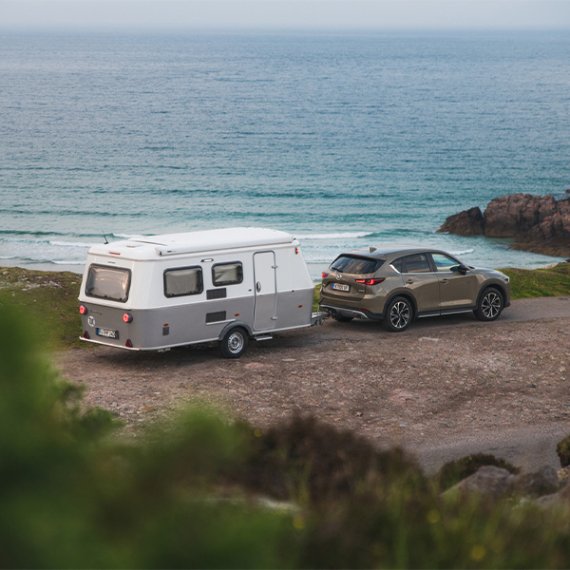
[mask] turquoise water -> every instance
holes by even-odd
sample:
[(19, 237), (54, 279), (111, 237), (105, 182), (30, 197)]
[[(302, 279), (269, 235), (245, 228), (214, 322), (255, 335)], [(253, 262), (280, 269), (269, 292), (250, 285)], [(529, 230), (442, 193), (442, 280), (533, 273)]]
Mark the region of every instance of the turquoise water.
[(201, 34), (173, 36), (0, 34), (0, 264), (81, 269), (88, 245), (110, 237), (243, 225), (266, 226), (297, 234), (314, 275), (341, 250), (392, 243), (431, 244), (459, 253), (468, 264), (538, 266), (557, 259), (508, 249), (508, 242), (440, 235), (434, 232), (447, 215), (511, 192), (561, 195), (570, 185), (570, 35), (563, 33), (492, 33), (447, 34)]

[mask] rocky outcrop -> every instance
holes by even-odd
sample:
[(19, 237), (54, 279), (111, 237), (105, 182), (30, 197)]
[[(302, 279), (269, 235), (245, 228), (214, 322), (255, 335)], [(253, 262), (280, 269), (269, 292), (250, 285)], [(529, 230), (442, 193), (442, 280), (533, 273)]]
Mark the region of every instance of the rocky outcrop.
[(438, 231), (452, 233), (465, 236), (482, 235), (499, 238), (513, 238), (513, 248), (543, 253), (549, 255), (570, 256), (570, 198), (557, 200), (552, 196), (537, 196), (529, 194), (514, 194), (493, 199), (483, 212), (476, 207), (448, 217)]
[(443, 496), (452, 497), (458, 495), (472, 494), (475, 493), (492, 499), (497, 500), (510, 495), (514, 490), (515, 480), (515, 476), (507, 470), (493, 465), (488, 465), (480, 468), (473, 474), (458, 483), (443, 493)]
[(550, 466), (545, 466), (536, 471), (528, 473), (524, 473), (516, 477), (514, 484), (515, 491), (521, 495), (529, 497), (539, 497), (555, 493), (560, 489), (560, 482), (555, 469)]
[[(567, 496), (559, 494), (561, 483), (554, 468), (550, 466), (545, 466), (534, 472), (515, 475), (508, 470), (494, 465), (481, 466), (475, 473), (463, 479), (443, 493), (443, 497), (454, 497), (475, 494), (487, 499), (498, 500), (502, 498), (513, 497), (532, 499), (537, 499), (541, 497), (548, 497), (553, 501)], [(570, 483), (566, 492), (570, 494)]]
[(484, 235), (484, 217), (479, 207), (475, 207), (468, 210), (463, 211), (455, 215), (448, 217), (438, 231), (451, 233), (464, 236)]

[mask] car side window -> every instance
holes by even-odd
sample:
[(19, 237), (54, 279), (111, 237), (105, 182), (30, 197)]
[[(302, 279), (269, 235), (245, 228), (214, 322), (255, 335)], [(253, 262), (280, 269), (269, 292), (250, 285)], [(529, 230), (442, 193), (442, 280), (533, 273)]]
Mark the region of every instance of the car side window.
[(427, 255), (423, 254), (414, 254), (402, 258), (397, 262), (401, 262), (402, 270), (398, 270), (402, 273), (426, 273), (431, 272), (431, 267), (428, 260)]
[(391, 264), (398, 272), (403, 273), (405, 272), (404, 258), (399, 258), (391, 263)]
[(438, 271), (450, 271), (452, 267), (455, 267), (461, 265), (459, 261), (451, 257), (441, 253), (432, 253), (432, 258), (435, 265)]

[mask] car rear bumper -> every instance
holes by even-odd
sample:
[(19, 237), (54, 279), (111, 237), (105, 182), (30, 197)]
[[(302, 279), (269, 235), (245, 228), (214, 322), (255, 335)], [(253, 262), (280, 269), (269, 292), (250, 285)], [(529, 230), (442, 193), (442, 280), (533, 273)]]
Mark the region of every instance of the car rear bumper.
[(336, 315), (346, 317), (350, 317), (368, 320), (382, 320), (384, 314), (378, 313), (374, 313), (362, 308), (348, 308), (335, 306), (327, 303), (321, 303), (319, 308), (334, 317)]

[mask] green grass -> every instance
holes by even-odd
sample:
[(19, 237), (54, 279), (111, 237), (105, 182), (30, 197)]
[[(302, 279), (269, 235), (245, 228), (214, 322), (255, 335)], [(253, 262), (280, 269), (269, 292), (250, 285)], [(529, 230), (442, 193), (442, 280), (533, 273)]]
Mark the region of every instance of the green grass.
[(77, 298), (79, 293), (81, 275), (68, 272), (47, 272), (4, 267), (0, 269), (0, 309), (7, 307), (26, 307), (30, 324), (42, 337), (50, 349), (59, 349), (80, 344), (78, 338), (81, 332)]
[(501, 270), (511, 278), (512, 294), (512, 299), (553, 296), (565, 296), (570, 295), (570, 263), (562, 263), (552, 267), (532, 270), (508, 268)]

